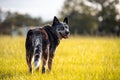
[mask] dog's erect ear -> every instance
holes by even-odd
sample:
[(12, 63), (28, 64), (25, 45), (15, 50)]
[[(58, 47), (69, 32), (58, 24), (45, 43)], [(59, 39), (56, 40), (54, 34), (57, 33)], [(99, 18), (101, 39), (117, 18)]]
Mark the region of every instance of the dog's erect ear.
[(65, 17), (63, 22), (67, 24), (68, 24), (68, 19), (69, 18)]
[(58, 23), (59, 23), (59, 21), (55, 15), (53, 21), (53, 26)]

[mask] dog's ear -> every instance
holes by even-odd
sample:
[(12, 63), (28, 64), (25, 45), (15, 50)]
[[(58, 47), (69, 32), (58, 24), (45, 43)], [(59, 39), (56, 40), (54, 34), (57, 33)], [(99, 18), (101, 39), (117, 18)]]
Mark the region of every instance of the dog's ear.
[(67, 24), (68, 24), (68, 19), (69, 18), (65, 17), (63, 22)]
[(55, 15), (54, 17), (52, 26), (53, 24), (53, 26), (58, 23), (59, 23), (59, 21)]

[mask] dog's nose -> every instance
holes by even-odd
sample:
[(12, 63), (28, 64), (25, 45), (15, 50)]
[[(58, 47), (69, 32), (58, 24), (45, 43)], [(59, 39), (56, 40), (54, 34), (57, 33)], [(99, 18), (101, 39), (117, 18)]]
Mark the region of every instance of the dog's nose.
[(67, 31), (66, 30), (66, 34), (69, 34), (71, 32)]

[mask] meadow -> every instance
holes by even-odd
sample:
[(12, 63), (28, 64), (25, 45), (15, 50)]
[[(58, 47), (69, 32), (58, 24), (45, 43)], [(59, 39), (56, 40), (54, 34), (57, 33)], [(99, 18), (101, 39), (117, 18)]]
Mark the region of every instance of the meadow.
[(28, 72), (28, 67), (26, 63), (25, 54), (25, 46), (24, 48), (25, 42), (25, 37), (14, 37), (4, 36), (0, 36), (0, 80), (120, 80), (120, 38), (114, 37), (78, 37), (80, 36), (74, 37), (70, 37), (70, 38), (65, 40), (61, 40), (60, 44), (55, 53), (52, 70), (51, 72), (46, 72), (45, 74), (41, 74), (41, 67), (39, 72), (33, 71), (33, 75)]

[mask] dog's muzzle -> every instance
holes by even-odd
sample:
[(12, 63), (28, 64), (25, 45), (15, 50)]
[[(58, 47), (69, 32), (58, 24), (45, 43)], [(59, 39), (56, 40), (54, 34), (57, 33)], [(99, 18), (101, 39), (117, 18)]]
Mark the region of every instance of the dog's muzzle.
[(69, 37), (70, 33), (69, 31), (66, 31), (65, 34), (63, 34), (60, 32), (59, 32), (63, 39), (64, 37), (65, 39)]

